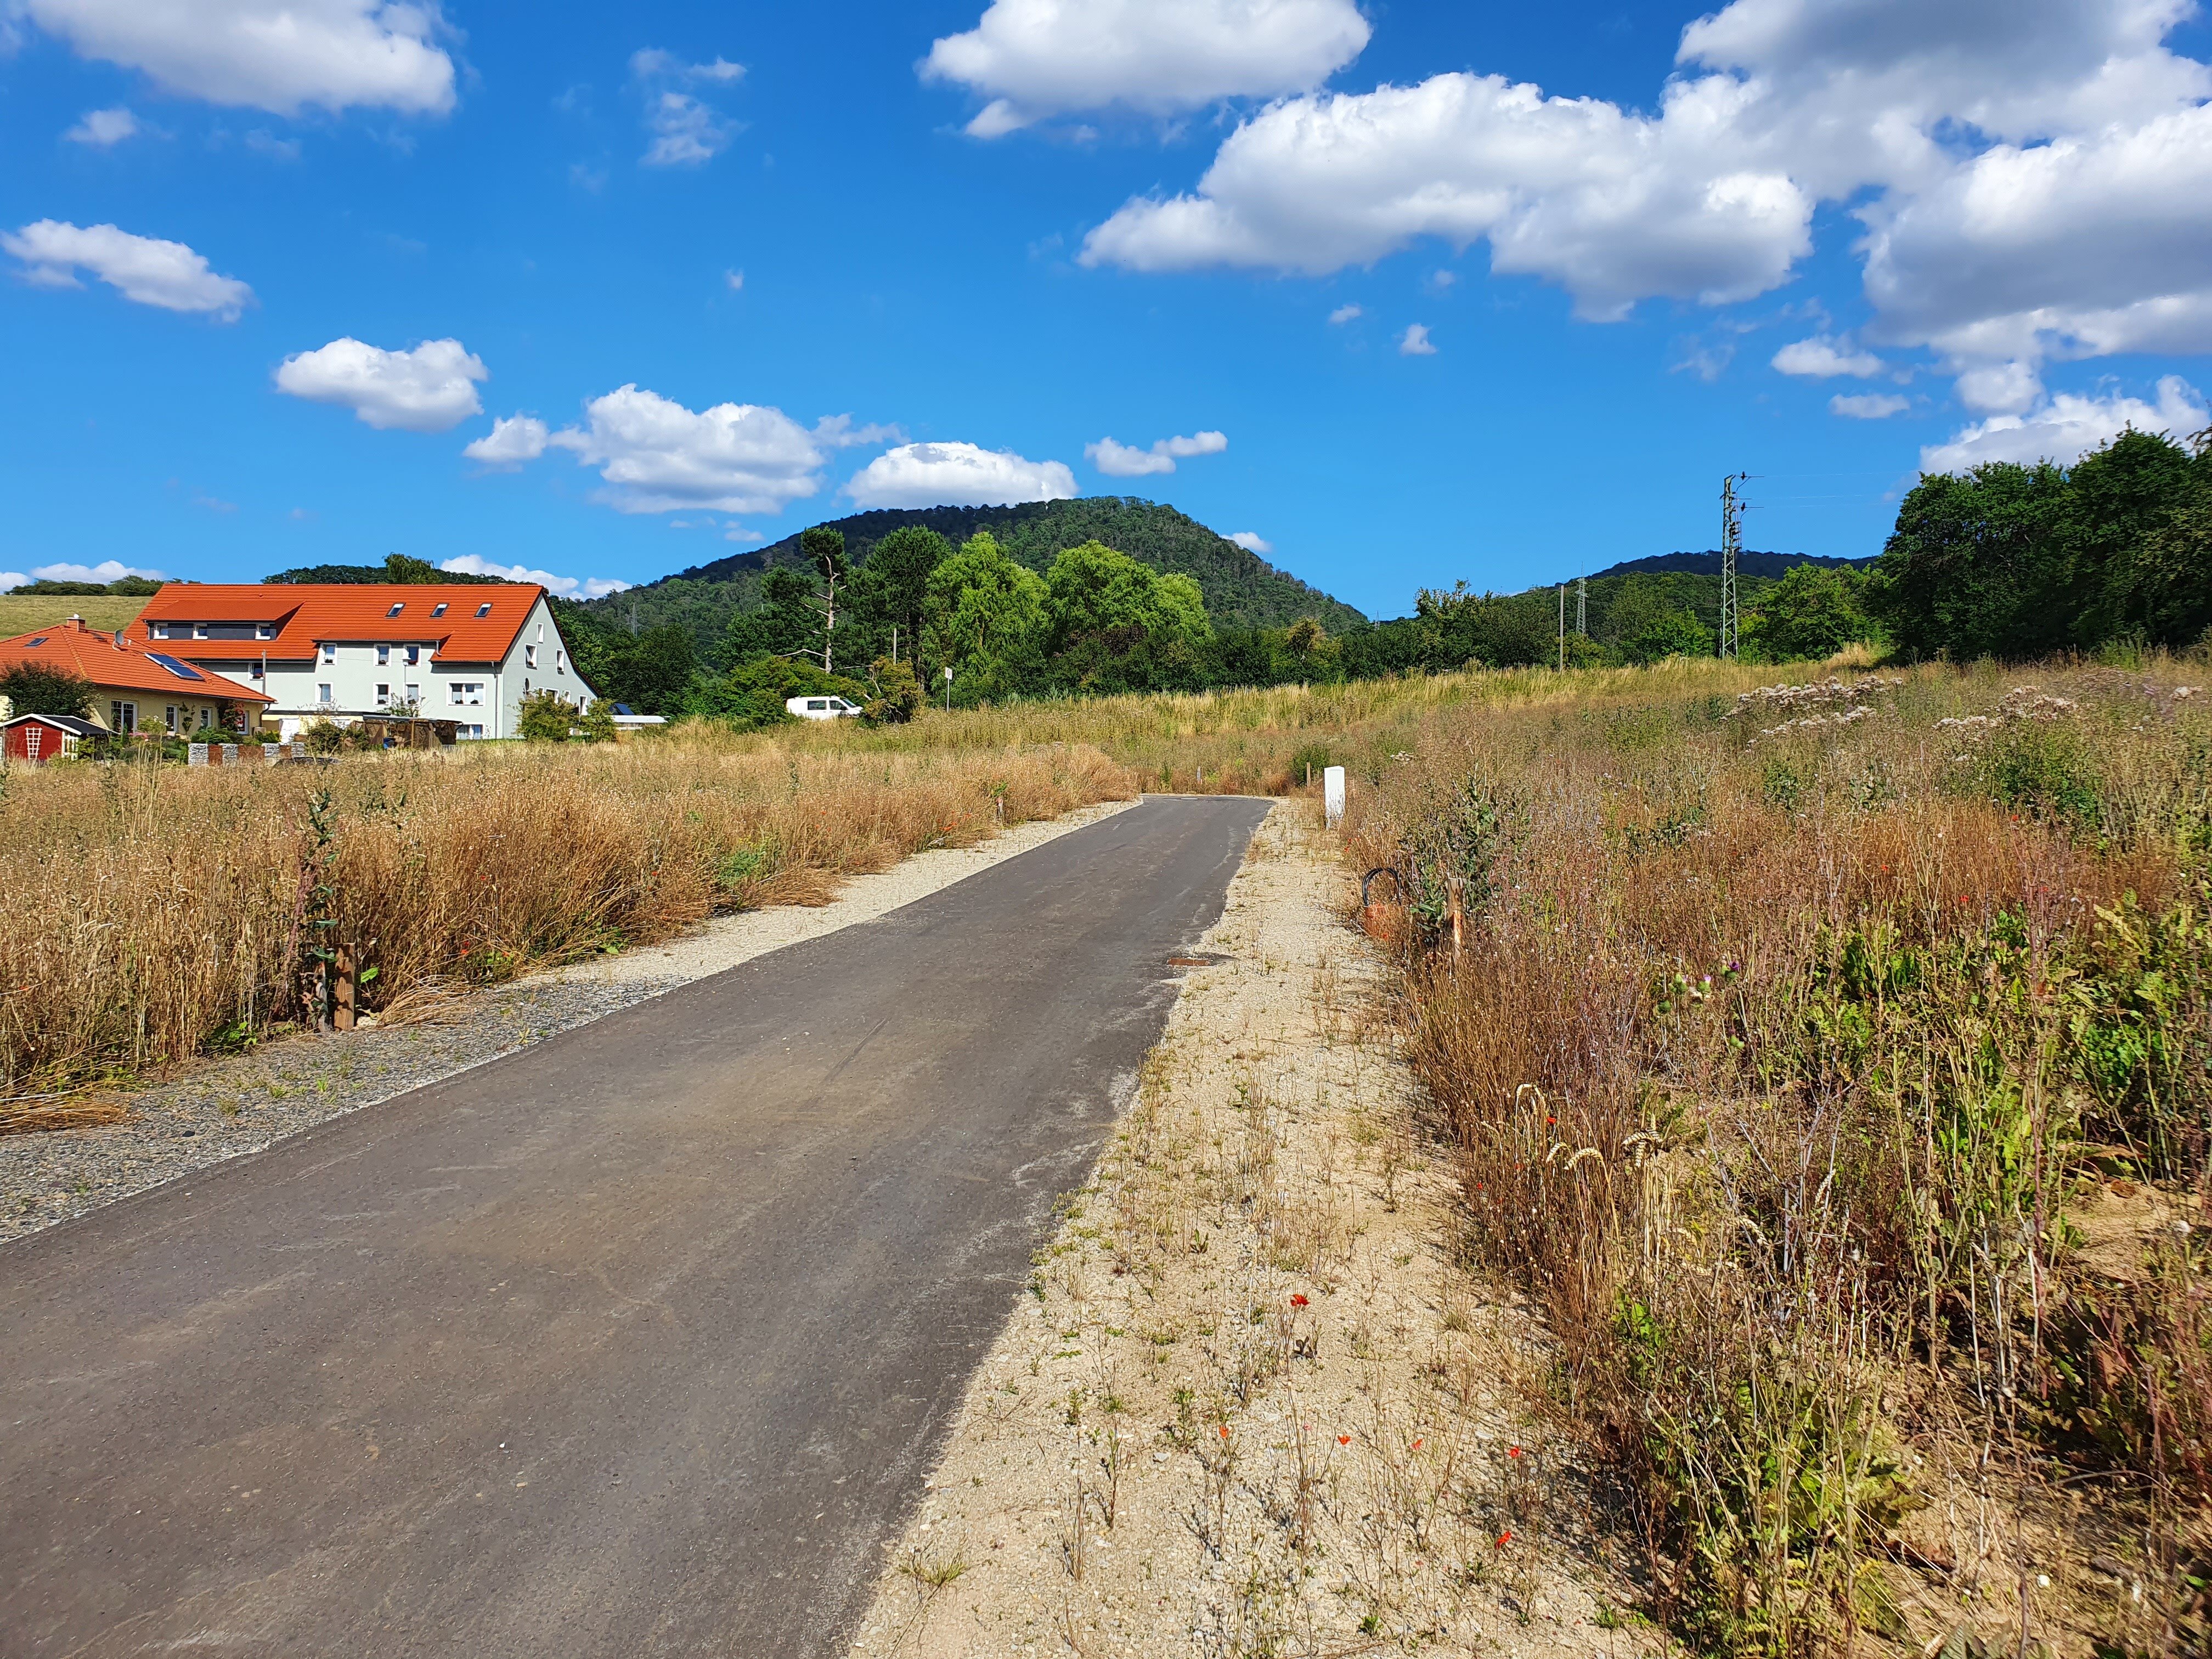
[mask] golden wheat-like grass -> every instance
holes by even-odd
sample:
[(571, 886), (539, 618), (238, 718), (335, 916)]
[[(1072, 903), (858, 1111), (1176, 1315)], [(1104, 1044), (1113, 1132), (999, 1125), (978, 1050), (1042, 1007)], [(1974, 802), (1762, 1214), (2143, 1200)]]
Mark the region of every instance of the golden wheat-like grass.
[[(318, 944), (350, 948), (368, 978), (365, 1000), (380, 1006), (435, 977), (489, 981), (582, 953), (668, 937), (720, 908), (825, 901), (846, 877), (884, 868), (919, 848), (973, 843), (994, 829), (1131, 793), (1127, 772), (1086, 746), (886, 752), (724, 739), (706, 732), (614, 748), (499, 749), (351, 757), (327, 768), (60, 766), (9, 773), (0, 803), (0, 889), (14, 896), (0, 917), (0, 1098), (169, 1065), (216, 1042), (303, 1018), (301, 994)], [(316, 800), (327, 793), (326, 832), (316, 830)]]

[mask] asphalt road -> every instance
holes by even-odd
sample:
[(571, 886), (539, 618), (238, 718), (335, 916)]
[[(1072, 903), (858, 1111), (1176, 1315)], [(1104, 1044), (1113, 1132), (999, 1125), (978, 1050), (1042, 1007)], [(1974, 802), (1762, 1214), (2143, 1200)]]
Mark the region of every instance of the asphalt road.
[(937, 1437), (1019, 1292), (1058, 1194), (1081, 1182), (1176, 994), (1169, 962), (1214, 921), (1264, 802), (1161, 798), (1074, 832), (875, 921), (795, 945), (246, 1158), (57, 1226), (0, 1250), (0, 1654), (621, 1656), (704, 1653), (764, 1659), (832, 1653), (864, 1609), (884, 1553), (918, 1497)]

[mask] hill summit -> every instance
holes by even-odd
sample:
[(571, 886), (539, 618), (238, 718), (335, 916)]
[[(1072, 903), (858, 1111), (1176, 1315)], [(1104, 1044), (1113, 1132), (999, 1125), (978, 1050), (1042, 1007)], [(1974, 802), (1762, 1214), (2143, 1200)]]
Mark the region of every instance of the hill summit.
[[(1231, 628), (1279, 627), (1310, 617), (1333, 635), (1366, 622), (1363, 613), (1291, 575), (1170, 506), (1133, 497), (1104, 495), (1010, 506), (873, 510), (827, 521), (842, 533), (856, 563), (883, 538), (902, 526), (922, 526), (957, 544), (979, 532), (988, 532), (1014, 560), (1042, 573), (1062, 550), (1095, 539), (1161, 572), (1185, 574), (1198, 583), (1212, 622)], [(587, 603), (585, 608), (625, 627), (682, 623), (706, 648), (719, 641), (732, 612), (757, 605), (761, 575), (772, 566), (798, 568), (804, 563), (796, 533), (766, 546), (692, 567), (646, 585)]]

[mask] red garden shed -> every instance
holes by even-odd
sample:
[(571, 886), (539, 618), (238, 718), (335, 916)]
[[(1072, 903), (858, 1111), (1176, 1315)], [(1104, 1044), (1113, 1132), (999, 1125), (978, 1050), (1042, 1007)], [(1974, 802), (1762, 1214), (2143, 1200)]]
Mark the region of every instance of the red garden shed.
[(88, 720), (75, 717), (25, 714), (0, 723), (0, 750), (9, 761), (40, 763), (77, 753), (80, 740), (100, 737), (103, 728)]

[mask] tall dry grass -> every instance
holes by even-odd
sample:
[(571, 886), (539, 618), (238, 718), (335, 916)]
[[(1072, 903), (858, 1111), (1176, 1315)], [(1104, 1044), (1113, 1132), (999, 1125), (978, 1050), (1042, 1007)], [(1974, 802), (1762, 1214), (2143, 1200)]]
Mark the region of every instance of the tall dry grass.
[(1534, 1291), (1560, 1348), (1555, 1403), (1626, 1478), (1663, 1613), (1701, 1649), (1792, 1655), (1923, 1633), (1927, 1588), (2018, 1647), (2081, 1632), (2081, 1618), (2030, 1583), (2065, 1562), (2021, 1540), (2074, 1477), (2114, 1482), (2148, 1552), (2123, 1550), (2151, 1591), (2100, 1634), (2125, 1652), (2203, 1640), (2212, 1435), (2212, 1331), (2204, 1275), (2212, 1224), (2212, 933), (2207, 929), (2212, 748), (2201, 672), (2162, 663), (2142, 672), (2060, 667), (2026, 688), (1989, 670), (1931, 669), (1783, 692), (1634, 683), (1438, 716), (1354, 799), (1352, 855), (1405, 878), (1388, 921), (1405, 947), (1412, 1057), (1457, 1133), (1477, 1249)]
[(495, 981), (537, 965), (667, 937), (721, 908), (824, 901), (844, 877), (882, 868), (922, 848), (968, 844), (1009, 824), (1133, 793), (1127, 771), (1087, 746), (869, 753), (693, 734), (619, 748), (500, 749), (350, 757), (325, 769), (58, 765), (0, 775), (0, 1100), (43, 1094), (91, 1080), (137, 1073), (313, 1018), (318, 965), (342, 945), (356, 958), (365, 1006), (378, 1009), (436, 980)]

